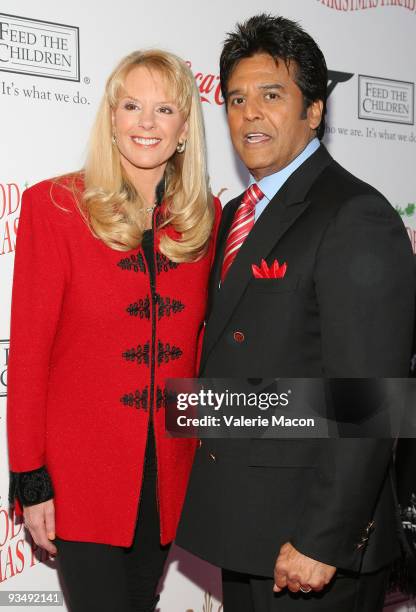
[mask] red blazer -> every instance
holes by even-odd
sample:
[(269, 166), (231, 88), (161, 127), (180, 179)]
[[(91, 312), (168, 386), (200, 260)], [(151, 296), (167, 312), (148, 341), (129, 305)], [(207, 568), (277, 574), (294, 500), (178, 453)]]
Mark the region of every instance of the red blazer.
[(114, 251), (92, 235), (79, 213), (70, 189), (48, 180), (31, 187), (23, 194), (14, 272), (9, 370), (8, 431), (10, 469), (15, 472), (31, 471), (44, 465), (50, 474), (55, 492), (56, 534), (63, 539), (131, 546), (137, 516), (150, 409), (152, 358), (154, 362), (154, 421), (158, 474), (158, 497), (161, 526), (161, 543), (166, 544), (174, 538), (194, 454), (195, 440), (165, 438), (163, 398), (166, 377), (192, 377), (196, 374), (197, 346), (205, 314), (208, 280), (221, 208), (219, 201), (215, 201), (216, 219), (209, 251), (199, 262), (175, 264), (162, 255), (157, 248), (159, 233), (155, 236), (156, 304), (152, 307), (149, 273), (141, 248), (125, 252)]

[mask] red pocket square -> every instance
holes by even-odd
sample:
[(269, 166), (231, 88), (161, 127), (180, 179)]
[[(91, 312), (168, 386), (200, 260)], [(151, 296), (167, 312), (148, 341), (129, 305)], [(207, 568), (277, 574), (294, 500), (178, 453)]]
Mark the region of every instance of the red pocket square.
[(252, 270), (254, 278), (269, 278), (271, 279), (276, 278), (276, 279), (284, 277), (287, 269), (287, 264), (286, 262), (280, 265), (276, 259), (269, 267), (263, 258), (259, 267), (252, 263)]

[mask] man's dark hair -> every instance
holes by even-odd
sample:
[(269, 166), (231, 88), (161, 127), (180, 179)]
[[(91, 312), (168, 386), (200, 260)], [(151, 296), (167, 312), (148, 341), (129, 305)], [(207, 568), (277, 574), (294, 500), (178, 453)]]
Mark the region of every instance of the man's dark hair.
[(317, 130), (317, 135), (321, 140), (325, 131), (325, 119), (327, 92), (327, 68), (324, 56), (316, 42), (295, 22), (285, 18), (265, 14), (261, 14), (252, 17), (243, 23), (237, 24), (236, 31), (227, 34), (220, 60), (220, 80), (223, 97), (227, 101), (227, 87), (232, 72), (238, 62), (242, 59), (251, 57), (259, 53), (267, 53), (276, 60), (282, 59), (288, 68), (293, 61), (294, 72), (293, 77), (295, 82), (301, 90), (304, 101), (304, 114), (311, 103), (317, 100), (322, 100), (323, 104), (322, 120)]

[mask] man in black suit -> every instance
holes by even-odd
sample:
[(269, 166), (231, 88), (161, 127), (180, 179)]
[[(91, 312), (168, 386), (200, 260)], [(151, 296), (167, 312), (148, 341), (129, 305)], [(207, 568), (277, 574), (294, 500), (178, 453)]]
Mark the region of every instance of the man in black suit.
[[(233, 146), (250, 173), (250, 190), (226, 204), (220, 229), (201, 364), (201, 376), (224, 378), (324, 377), (345, 378), (405, 377), (408, 373), (414, 314), (415, 276), (410, 244), (401, 219), (381, 194), (337, 165), (320, 142), (324, 129), (327, 77), (326, 62), (316, 42), (293, 21), (261, 14), (238, 26), (227, 38), (221, 57), (221, 83)], [(178, 544), (223, 569), (224, 612), (354, 611), (374, 612), (382, 609), (389, 564), (399, 555), (394, 497), (390, 476), (393, 441), (386, 439), (277, 440), (234, 439), (204, 439), (197, 453), (177, 539)], [(259, 278), (258, 269), (263, 258), (275, 278)]]

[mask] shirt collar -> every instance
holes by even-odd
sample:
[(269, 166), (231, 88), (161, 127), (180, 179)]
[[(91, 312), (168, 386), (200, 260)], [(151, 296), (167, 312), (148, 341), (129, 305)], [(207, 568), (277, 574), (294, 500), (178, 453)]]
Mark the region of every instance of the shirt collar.
[(277, 172), (267, 176), (257, 182), (255, 178), (250, 174), (249, 186), (255, 183), (257, 183), (265, 197), (269, 201), (273, 198), (286, 181), (295, 170), (319, 148), (320, 144), (319, 138), (315, 137), (308, 144), (299, 155), (295, 158), (285, 167)]

